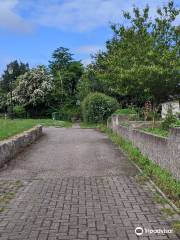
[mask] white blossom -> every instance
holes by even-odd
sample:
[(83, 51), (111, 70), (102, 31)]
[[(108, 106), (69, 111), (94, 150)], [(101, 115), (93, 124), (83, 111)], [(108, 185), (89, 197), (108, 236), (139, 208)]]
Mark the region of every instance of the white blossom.
[(28, 105), (31, 104), (36, 105), (40, 103), (45, 101), (48, 94), (52, 91), (53, 87), (53, 80), (52, 75), (48, 73), (47, 69), (43, 66), (39, 66), (36, 68), (34, 68), (23, 75), (19, 76), (18, 80), (18, 84), (14, 91), (13, 92), (13, 101), (18, 104)]

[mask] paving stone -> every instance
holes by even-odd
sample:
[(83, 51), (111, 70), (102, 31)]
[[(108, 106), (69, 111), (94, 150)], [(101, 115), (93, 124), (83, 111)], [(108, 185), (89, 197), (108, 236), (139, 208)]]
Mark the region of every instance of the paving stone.
[[(46, 136), (37, 143), (33, 145), (18, 157), (4, 170), (0, 174), (0, 194), (4, 191), (11, 191), (11, 184), (18, 179), (23, 182), (23, 187), (16, 191), (16, 195), (7, 206), (4, 212), (0, 213), (0, 240), (113, 240), (134, 240), (138, 239), (147, 240), (169, 239), (178, 240), (180, 236), (173, 234), (150, 234), (144, 233), (139, 239), (135, 233), (135, 228), (140, 227), (152, 229), (170, 229), (171, 220), (162, 219), (162, 214), (158, 205), (154, 202), (152, 189), (145, 185), (141, 185), (134, 179), (137, 172), (135, 168), (124, 156), (121, 151), (115, 149), (113, 144), (109, 141), (105, 135), (93, 130), (71, 129), (59, 129), (52, 128), (45, 130)], [(103, 160), (99, 156), (103, 156)]]

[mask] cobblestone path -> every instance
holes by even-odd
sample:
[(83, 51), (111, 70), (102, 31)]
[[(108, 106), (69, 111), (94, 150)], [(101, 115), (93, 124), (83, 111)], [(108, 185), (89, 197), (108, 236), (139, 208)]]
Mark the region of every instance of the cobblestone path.
[[(17, 192), (15, 196), (0, 214), (0, 240), (92, 240), (119, 240), (152, 239), (156, 240), (165, 239), (180, 239), (180, 237), (174, 233), (147, 233), (145, 229), (173, 229), (170, 225), (172, 220), (165, 217), (160, 210), (160, 206), (155, 202), (154, 193), (149, 185), (140, 185), (135, 177), (138, 173), (135, 167), (131, 164), (117, 147), (111, 143), (109, 139), (103, 134), (95, 130), (74, 128), (68, 129), (49, 128), (44, 130), (45, 134), (38, 142), (34, 144), (16, 158), (4, 169), (0, 173), (0, 182), (20, 181), (24, 184)], [(144, 231), (139, 238), (135, 233), (135, 227), (142, 227)]]

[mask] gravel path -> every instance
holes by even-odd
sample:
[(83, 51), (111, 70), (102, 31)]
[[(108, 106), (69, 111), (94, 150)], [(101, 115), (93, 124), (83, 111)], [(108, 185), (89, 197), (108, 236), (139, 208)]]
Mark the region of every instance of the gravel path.
[[(68, 128), (70, 129), (50, 128), (45, 128), (43, 137), (37, 142), (28, 148), (15, 159), (9, 163), (7, 167), (0, 171), (0, 181), (6, 181), (19, 180), (24, 184), (18, 191), (15, 197), (0, 215), (0, 240), (8, 240), (12, 239), (21, 240), (106, 240), (163, 239), (180, 239), (173, 233), (164, 234), (160, 233), (147, 233), (145, 229), (172, 229), (170, 225), (172, 218), (167, 219), (160, 211), (160, 206), (154, 201), (154, 192), (147, 184), (141, 185), (134, 179), (138, 173), (136, 168), (127, 159), (117, 147), (103, 134), (98, 131), (90, 129)], [(144, 231), (141, 237), (136, 237), (135, 228), (139, 226), (142, 227)], [(178, 217), (176, 214), (173, 219)]]

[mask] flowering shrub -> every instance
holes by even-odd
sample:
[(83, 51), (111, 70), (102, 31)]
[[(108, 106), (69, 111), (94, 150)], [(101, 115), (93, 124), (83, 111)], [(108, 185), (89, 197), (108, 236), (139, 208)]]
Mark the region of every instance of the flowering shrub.
[(13, 101), (17, 104), (19, 104), (24, 106), (33, 105), (31, 106), (36, 106), (43, 103), (47, 100), (47, 97), (52, 90), (53, 88), (52, 76), (48, 73), (47, 69), (43, 66), (38, 66), (37, 68), (33, 68), (33, 69), (18, 77), (18, 84), (13, 92)]
[(96, 92), (98, 93), (90, 93), (84, 100), (82, 104), (82, 110), (83, 120), (86, 122), (96, 123), (100, 122), (104, 122), (112, 113), (118, 109), (119, 105), (116, 99), (113, 98), (104, 94), (100, 93)]

